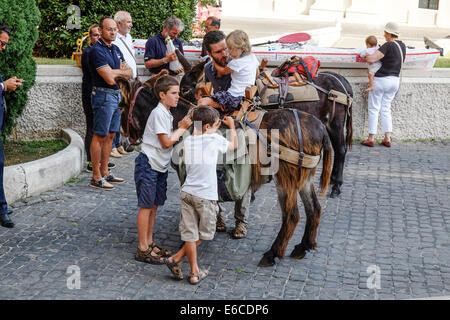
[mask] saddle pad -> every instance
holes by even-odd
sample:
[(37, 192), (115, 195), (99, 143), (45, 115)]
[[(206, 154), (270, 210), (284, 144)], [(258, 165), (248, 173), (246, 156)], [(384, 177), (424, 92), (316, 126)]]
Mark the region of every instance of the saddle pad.
[[(289, 86), (287, 95), (285, 103), (290, 102), (298, 102), (319, 101), (319, 96), (317, 90), (313, 86), (309, 85), (303, 86)], [(263, 96), (261, 96), (261, 106), (275, 105), (279, 103), (279, 88), (267, 88), (265, 91)], [(258, 89), (259, 94), (263, 91), (264, 85), (263, 81), (257, 78), (256, 82)]]

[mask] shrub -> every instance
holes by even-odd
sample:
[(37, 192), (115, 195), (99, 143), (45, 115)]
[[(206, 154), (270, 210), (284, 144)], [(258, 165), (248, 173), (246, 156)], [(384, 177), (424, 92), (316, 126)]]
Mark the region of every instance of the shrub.
[(7, 112), (4, 125), (1, 133), (5, 137), (10, 134), (14, 125), (14, 120), (21, 115), (26, 104), (27, 100), (27, 92), (34, 84), (36, 72), (36, 66), (32, 56), (32, 49), (38, 36), (37, 27), (40, 22), (40, 18), (38, 9), (34, 0), (0, 0), (0, 20), (7, 24), (12, 31), (8, 46), (0, 55), (0, 72), (4, 80), (14, 76), (25, 80), (24, 84), (15, 91), (6, 93)]
[[(130, 12), (133, 19), (133, 25), (132, 34), (134, 38), (146, 39), (162, 30), (163, 23), (166, 18), (171, 15), (175, 15), (181, 19), (185, 25), (185, 31), (180, 35), (182, 39), (189, 40), (191, 37), (192, 25), (194, 21), (198, 2), (207, 3), (214, 3), (214, 0), (135, 0), (131, 1), (127, 0), (92, 1), (82, 0), (77, 1), (57, 0), (36, 0), (38, 6), (42, 15), (42, 23), (39, 29), (39, 38), (35, 48), (35, 55), (43, 57), (70, 57), (72, 52), (76, 50), (76, 40), (82, 37), (83, 32), (86, 32), (91, 24), (98, 23), (101, 17), (106, 15), (113, 16), (116, 11), (123, 10)], [(72, 20), (67, 20), (71, 17), (74, 17), (73, 13), (68, 13), (67, 10), (72, 4), (78, 6), (80, 10), (80, 21), (81, 29), (67, 28)]]

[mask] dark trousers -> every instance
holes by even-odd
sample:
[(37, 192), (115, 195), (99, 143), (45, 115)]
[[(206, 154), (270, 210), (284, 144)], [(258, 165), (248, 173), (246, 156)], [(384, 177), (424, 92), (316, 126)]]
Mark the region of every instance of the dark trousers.
[(91, 161), (90, 151), (90, 147), (93, 135), (94, 117), (91, 101), (91, 97), (90, 95), (88, 96), (83, 96), (82, 99), (82, 103), (84, 112), (86, 119), (86, 131), (84, 143), (85, 145), (85, 149), (87, 157), (87, 161)]
[(0, 140), (0, 215), (2, 214), (6, 214), (8, 209), (3, 184), (4, 163), (4, 154), (3, 145), (1, 139)]
[(120, 147), (120, 131), (116, 133), (112, 144), (112, 148), (116, 148)]

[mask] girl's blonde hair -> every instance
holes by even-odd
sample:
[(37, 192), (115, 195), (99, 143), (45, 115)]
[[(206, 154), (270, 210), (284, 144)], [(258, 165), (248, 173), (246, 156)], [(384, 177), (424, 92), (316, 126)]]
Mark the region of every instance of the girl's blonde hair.
[(247, 55), (251, 53), (251, 46), (247, 33), (241, 30), (233, 30), (226, 38), (226, 42), (228, 47), (233, 48), (240, 49), (242, 50), (244, 55)]

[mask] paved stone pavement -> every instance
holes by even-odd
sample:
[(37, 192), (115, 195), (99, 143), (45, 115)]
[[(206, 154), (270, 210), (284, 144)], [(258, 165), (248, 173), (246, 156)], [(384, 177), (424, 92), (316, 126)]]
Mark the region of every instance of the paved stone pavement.
[[(318, 248), (300, 261), (287, 257), (273, 267), (259, 268), (256, 264), (275, 238), (281, 224), (279, 208), (273, 183), (264, 186), (257, 193), (251, 208), (250, 226), (247, 237), (241, 240), (231, 239), (227, 233), (217, 233), (214, 240), (203, 243), (199, 249), (200, 266), (210, 268), (210, 276), (197, 286), (192, 286), (185, 280), (179, 282), (171, 279), (169, 271), (165, 265), (157, 266), (134, 261), (134, 255), (137, 245), (136, 217), (137, 203), (133, 178), (135, 152), (119, 160), (113, 159), (117, 164), (116, 174), (127, 179), (126, 184), (118, 185), (115, 191), (103, 191), (88, 187), (90, 175), (84, 172), (60, 188), (12, 205), (14, 211), (12, 218), (17, 226), (13, 229), (0, 228), (0, 299), (303, 299), (396, 299), (419, 298), (450, 295), (450, 142), (420, 143), (397, 143), (390, 149), (380, 146), (368, 149), (356, 143), (347, 157), (343, 193), (339, 199), (322, 198), (323, 214), (318, 234)], [(178, 179), (171, 169), (168, 181), (168, 202), (158, 211), (155, 232), (156, 242), (175, 251), (181, 243), (178, 231), (180, 204)], [(300, 240), (304, 229), (305, 217), (301, 208), (302, 219), (287, 249), (287, 255)], [(77, 266), (80, 274), (80, 289), (68, 289), (78, 283), (73, 280), (77, 273), (70, 266)], [(228, 202), (227, 226), (231, 229), (234, 225), (231, 212), (232, 204)], [(186, 259), (182, 266), (184, 272), (188, 273), (188, 264)], [(378, 280), (380, 289), (373, 289)]]

